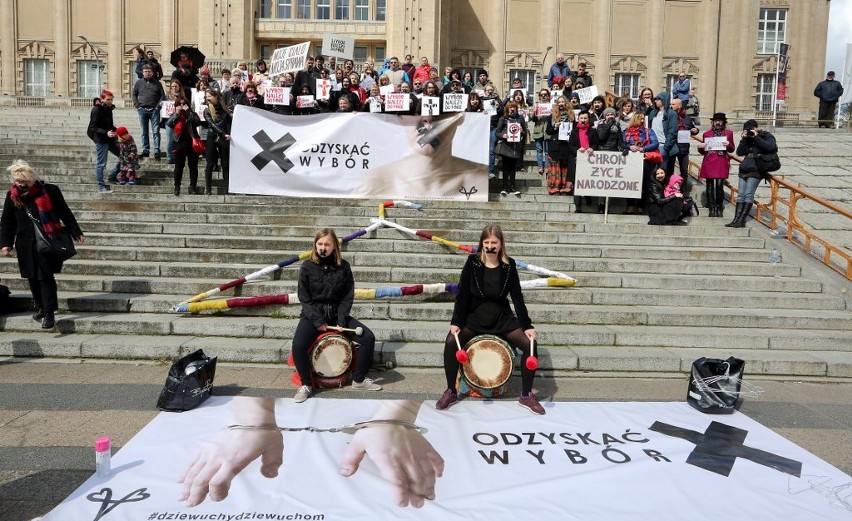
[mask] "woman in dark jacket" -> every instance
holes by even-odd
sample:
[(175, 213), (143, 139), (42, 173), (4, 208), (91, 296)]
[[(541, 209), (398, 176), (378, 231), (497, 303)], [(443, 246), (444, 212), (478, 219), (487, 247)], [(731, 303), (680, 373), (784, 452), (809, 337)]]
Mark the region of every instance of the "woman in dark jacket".
[(58, 307), (57, 285), (53, 274), (61, 272), (63, 261), (37, 252), (33, 218), (39, 221), (39, 225), (48, 237), (56, 237), (63, 227), (80, 245), (84, 243), (85, 237), (58, 187), (41, 181), (30, 165), (18, 159), (8, 168), (13, 184), (6, 196), (0, 221), (0, 245), (3, 256), (11, 256), (11, 248), (16, 248), (20, 275), (27, 280), (38, 311), (33, 315), (33, 320), (41, 320), (42, 329), (52, 329), (55, 325), (54, 314)]
[(294, 398), (295, 403), (304, 402), (312, 393), (312, 376), (309, 350), (316, 338), (322, 333), (329, 330), (329, 326), (338, 326), (351, 329), (362, 329), (362, 333), (356, 336), (359, 347), (353, 375), (352, 388), (357, 390), (380, 391), (382, 387), (366, 376), (372, 362), (375, 340), (373, 332), (350, 314), (354, 298), (354, 279), (349, 263), (341, 256), (339, 241), (333, 229), (325, 228), (316, 233), (310, 257), (304, 260), (300, 268), (298, 282), (298, 297), (302, 307), (300, 318), (293, 337), (292, 346), (293, 358), (302, 383)]
[[(576, 165), (578, 160), (586, 159), (586, 156), (580, 157), (577, 154), (589, 154), (598, 149), (598, 135), (597, 130), (591, 125), (590, 118), (590, 114), (586, 111), (579, 113), (577, 123), (572, 130), (568, 142), (569, 153), (573, 156), (573, 161), (569, 162), (568, 180), (573, 186), (576, 176)], [(582, 213), (583, 197), (574, 195), (575, 213)], [(589, 200), (588, 195), (585, 199)]]
[(172, 131), (172, 140), (169, 145), (175, 163), (174, 174), (174, 195), (179, 197), (184, 167), (188, 162), (190, 179), (189, 193), (193, 195), (197, 193), (198, 163), (199, 154), (193, 150), (192, 138), (199, 138), (196, 127), (201, 123), (199, 117), (191, 111), (187, 98), (179, 98), (175, 103), (175, 112), (169, 119), (166, 124)]
[(229, 149), (232, 117), (222, 96), (218, 91), (210, 89), (204, 94), (207, 106), (204, 110), (204, 124), (208, 129), (206, 152), (205, 183), (205, 195), (212, 195), (212, 173), (217, 161), (221, 162), (222, 174), (226, 191), (228, 190), (229, 168)]
[[(459, 365), (456, 355), (457, 348), (455, 335), (462, 346), (478, 335), (485, 334), (497, 335), (522, 350), (521, 367), (522, 390), (519, 404), (535, 414), (544, 415), (545, 411), (532, 392), (535, 370), (527, 367), (526, 361), (531, 351), (531, 344), (537, 337), (526, 308), (515, 261), (507, 254), (503, 233), (499, 225), (492, 224), (485, 227), (481, 233), (477, 253), (469, 256), (461, 273), (450, 329), (445, 341), (443, 357), (447, 388), (436, 404), (438, 410), (445, 410), (459, 400), (455, 388)], [(507, 297), (511, 297), (516, 314), (512, 313)]]
[[(503, 175), (503, 188), (500, 194), (504, 196), (510, 194), (517, 195), (521, 193), (516, 186), (516, 174), (519, 164), (523, 159), (528, 132), (524, 118), (519, 115), (517, 102), (511, 101), (505, 104), (503, 117), (498, 122), (495, 132), (499, 143), (495, 151), (501, 155)], [(519, 129), (518, 141), (509, 141), (511, 129)]]
[(660, 166), (655, 170), (653, 178), (648, 187), (648, 201), (646, 205), (646, 211), (649, 218), (648, 225), (667, 225), (679, 223), (683, 215), (684, 201), (682, 193), (677, 192), (667, 197), (665, 196), (666, 174), (664, 167)]
[(568, 180), (569, 166), (572, 162), (569, 148), (567, 144), (567, 139), (573, 129), (574, 119), (574, 114), (566, 97), (559, 96), (545, 125), (545, 134), (548, 138), (547, 149), (548, 153), (547, 181), (549, 194), (569, 194), (573, 192), (573, 177)]
[(743, 228), (753, 205), (755, 192), (761, 180), (768, 176), (769, 172), (763, 169), (764, 165), (762, 161), (758, 161), (759, 156), (774, 154), (777, 160), (777, 145), (775, 137), (770, 133), (760, 128), (757, 120), (748, 120), (744, 124), (740, 142), (736, 150), (736, 155), (741, 161), (739, 168), (739, 178), (735, 217), (726, 227)]
[(264, 102), (263, 96), (258, 93), (258, 89), (256, 83), (250, 82), (245, 85), (245, 91), (242, 96), (239, 97), (237, 104), (266, 110), (267, 108)]

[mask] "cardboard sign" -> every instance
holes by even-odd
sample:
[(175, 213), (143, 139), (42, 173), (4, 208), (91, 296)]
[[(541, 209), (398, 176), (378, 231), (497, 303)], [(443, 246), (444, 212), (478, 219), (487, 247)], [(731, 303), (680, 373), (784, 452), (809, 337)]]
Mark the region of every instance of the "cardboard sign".
[(598, 95), (598, 91), (597, 86), (593, 85), (582, 89), (575, 90), (572, 92), (578, 94), (581, 104), (591, 103), (594, 98)]
[(537, 103), (535, 106), (535, 114), (539, 117), (546, 117), (552, 115), (552, 105), (549, 103)]
[(494, 99), (486, 99), (482, 101), (483, 113), (487, 115), (492, 116), (497, 114), (497, 101)]
[(315, 106), (315, 100), (314, 96), (310, 95), (302, 95), (297, 97), (297, 108), (310, 108)]
[(448, 94), (445, 94), (443, 98), (443, 112), (464, 112), (467, 106), (468, 100), (468, 95), (463, 93), (452, 93)]
[(322, 48), (322, 54), (329, 57), (333, 56), (338, 58), (349, 59), (354, 59), (354, 54), (355, 38), (353, 37), (329, 33), (324, 33)]
[(392, 85), (380, 86), (379, 88), (380, 94), (385, 95), (392, 94), (397, 91), (395, 86), (391, 84)]
[(631, 153), (626, 156), (619, 152), (594, 152), (588, 155), (582, 154), (578, 155), (576, 167), (575, 195), (609, 197), (640, 198), (642, 186), (644, 155), (640, 153)]
[(410, 95), (407, 93), (393, 93), (385, 95), (385, 111), (389, 112), (406, 111), (410, 110)]
[(289, 105), (290, 101), (289, 102), (291, 87), (271, 87), (266, 89), (264, 100), (265, 104), (270, 105)]
[(316, 79), (316, 100), (328, 100), (332, 89), (332, 85), (329, 79)]
[(423, 96), (421, 106), (421, 115), (426, 116), (435, 116), (440, 115), (440, 101), (438, 97)]
[(370, 108), (370, 112), (375, 113), (382, 112), (382, 101), (380, 97), (369, 97)]
[(175, 105), (174, 101), (163, 101), (161, 105), (160, 114), (161, 118), (166, 119), (170, 117), (175, 111)]
[(516, 122), (509, 122), (507, 125), (507, 135), (506, 142), (520, 142), (522, 133), (523, 127), (520, 123)]
[(726, 151), (728, 147), (728, 140), (726, 136), (720, 136), (718, 137), (711, 137), (705, 138), (705, 150), (710, 151)]
[(690, 143), (691, 138), (691, 134), (690, 130), (679, 130), (677, 136), (677, 143), (682, 144), (686, 144)]
[(568, 140), (573, 129), (573, 123), (569, 122), (570, 121), (565, 121), (560, 124), (558, 131), (558, 139), (564, 141)]
[(275, 77), (286, 72), (295, 72), (304, 69), (311, 42), (305, 42), (295, 45), (276, 49), (273, 53), (269, 66), (268, 73), (270, 77)]

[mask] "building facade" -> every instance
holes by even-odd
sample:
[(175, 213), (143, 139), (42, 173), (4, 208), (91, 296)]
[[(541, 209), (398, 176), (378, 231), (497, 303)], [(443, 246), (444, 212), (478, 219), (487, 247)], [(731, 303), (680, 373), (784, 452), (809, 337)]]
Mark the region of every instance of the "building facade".
[(787, 101), (779, 107), (786, 118), (809, 120), (815, 117), (814, 85), (822, 79), (830, 0), (153, 0), (144, 3), (125, 0), (0, 0), (0, 89), (5, 96), (55, 103), (83, 102), (105, 87), (126, 98), (134, 80), (134, 48), (153, 49), (169, 74), (169, 52), (180, 45), (196, 45), (203, 51), (214, 72), (237, 61), (269, 57), (276, 47), (311, 41), (313, 53), (320, 53), (324, 33), (354, 35), (356, 68), (369, 58), (378, 64), (387, 56), (425, 56), (441, 70), (445, 65), (466, 70), (486, 69), (501, 92), (516, 75), (535, 87), (542, 82), (557, 52), (562, 52), (573, 69), (583, 60), (600, 89), (635, 96), (644, 85), (656, 91), (667, 89), (682, 70), (691, 78), (705, 115), (718, 110), (741, 116), (771, 113), (780, 42), (791, 45), (787, 82)]

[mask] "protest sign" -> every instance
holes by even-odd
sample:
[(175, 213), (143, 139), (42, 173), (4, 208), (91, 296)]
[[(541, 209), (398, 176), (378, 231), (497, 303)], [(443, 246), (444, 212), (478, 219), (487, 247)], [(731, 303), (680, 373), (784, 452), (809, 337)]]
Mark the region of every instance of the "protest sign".
[(717, 137), (711, 137), (705, 138), (706, 151), (723, 151), (727, 150), (728, 144), (728, 140), (726, 136), (721, 136)]
[(576, 166), (575, 195), (606, 197), (641, 198), (644, 156), (640, 153), (631, 153), (625, 156), (620, 152), (602, 152), (598, 151), (591, 154), (578, 154)]
[(453, 93), (449, 94), (445, 94), (443, 98), (443, 112), (462, 112), (466, 109), (468, 97), (468, 95), (463, 93)]
[(677, 139), (677, 143), (686, 144), (690, 143), (691, 135), (691, 134), (690, 130), (679, 130), (678, 132)]
[(330, 98), (330, 94), (332, 87), (330, 80), (326, 79), (316, 79), (316, 100), (327, 100)]
[(322, 48), (322, 54), (329, 57), (333, 56), (338, 58), (349, 59), (353, 59), (354, 55), (354, 50), (355, 38), (336, 34), (324, 33)]
[(598, 94), (597, 86), (592, 85), (592, 86), (576, 90), (572, 92), (575, 93), (579, 96), (580, 102), (582, 104), (592, 103), (592, 101)]
[(380, 86), (379, 88), (380, 94), (384, 95), (391, 94), (397, 91), (395, 86), (391, 84), (392, 85)]
[(421, 115), (426, 116), (436, 116), (440, 114), (440, 105), (438, 97), (423, 96), (421, 106)]
[(487, 115), (492, 116), (497, 114), (497, 100), (493, 99), (484, 99), (482, 101), (483, 113)]
[(291, 87), (271, 87), (266, 89), (264, 97), (265, 104), (270, 105), (289, 105), (289, 102)]
[(315, 106), (315, 100), (314, 96), (310, 95), (302, 95), (297, 97), (297, 108), (310, 108)]
[(520, 142), (522, 134), (523, 126), (518, 122), (509, 122), (507, 125), (507, 135), (506, 142)]
[(378, 113), (382, 111), (382, 101), (380, 97), (369, 97), (370, 108), (370, 112), (374, 113)]
[(276, 49), (273, 53), (269, 66), (269, 77), (275, 77), (286, 72), (294, 72), (304, 69), (310, 45), (310, 41), (295, 45)]
[(166, 119), (172, 115), (175, 111), (175, 106), (174, 101), (163, 101), (161, 105), (160, 116), (162, 119)]
[(385, 95), (385, 108), (386, 112), (406, 111), (410, 110), (410, 95), (407, 93), (393, 93)]
[(569, 139), (571, 132), (573, 128), (573, 123), (565, 121), (567, 122), (561, 122), (559, 128), (558, 135), (558, 139), (563, 141), (567, 141)]
[(539, 117), (546, 117), (551, 115), (552, 111), (552, 105), (549, 103), (537, 103), (535, 106), (535, 114)]

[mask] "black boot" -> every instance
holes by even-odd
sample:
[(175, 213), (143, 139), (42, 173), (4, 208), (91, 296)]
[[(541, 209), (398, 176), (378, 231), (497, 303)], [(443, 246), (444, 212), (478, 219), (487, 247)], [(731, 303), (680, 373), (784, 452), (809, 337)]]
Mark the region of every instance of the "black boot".
[(583, 203), (583, 198), (580, 196), (574, 196), (575, 213), (582, 213)]
[(37, 312), (32, 315), (33, 320), (40, 321), (44, 318), (45, 314), (44, 310), (40, 308), (39, 308)]
[(737, 228), (741, 228), (745, 227), (745, 223), (749, 216), (753, 203), (743, 203), (743, 206), (742, 213), (737, 215), (739, 215), (739, 219), (733, 227)]
[(44, 317), (41, 324), (41, 329), (52, 329), (55, 325), (55, 321), (54, 312), (45, 312)]
[(717, 216), (721, 218), (723, 215), (725, 199), (724, 186), (724, 180), (722, 179), (717, 180), (716, 191)]
[(741, 203), (737, 202), (736, 204), (735, 215), (732, 221), (724, 226), (729, 227), (739, 227), (737, 225), (739, 221), (743, 211), (745, 203)]
[(715, 179), (707, 179), (706, 185), (705, 187), (706, 205), (709, 211), (708, 214), (709, 217), (717, 217), (716, 203), (716, 198)]

